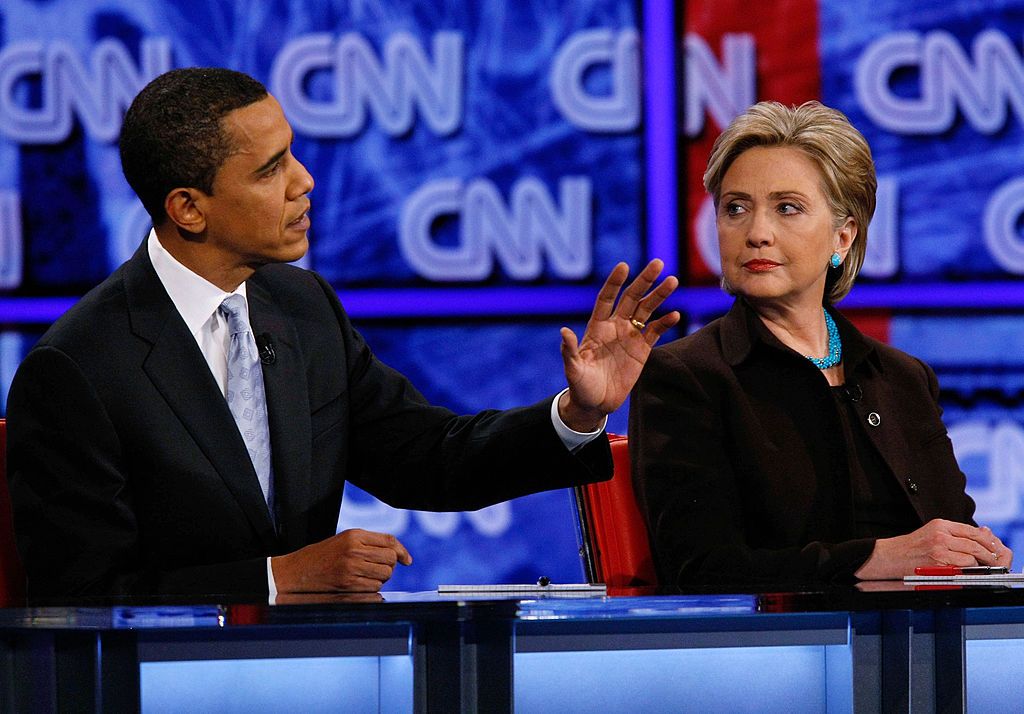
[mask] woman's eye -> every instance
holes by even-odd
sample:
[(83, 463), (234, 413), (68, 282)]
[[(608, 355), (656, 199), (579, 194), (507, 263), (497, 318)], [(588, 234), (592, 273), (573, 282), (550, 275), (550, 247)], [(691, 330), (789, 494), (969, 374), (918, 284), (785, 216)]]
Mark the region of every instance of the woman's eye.
[(779, 205), (778, 209), (780, 213), (784, 215), (788, 215), (795, 214), (800, 212), (800, 208), (796, 204), (787, 202)]
[(725, 212), (728, 215), (732, 216), (742, 214), (745, 210), (742, 206), (737, 203), (731, 202), (726, 205)]

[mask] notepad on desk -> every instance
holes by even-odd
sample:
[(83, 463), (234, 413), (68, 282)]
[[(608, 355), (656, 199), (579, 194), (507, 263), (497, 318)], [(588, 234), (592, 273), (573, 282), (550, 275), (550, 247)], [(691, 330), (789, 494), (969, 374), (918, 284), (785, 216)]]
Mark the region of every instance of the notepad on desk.
[(937, 582), (960, 583), (981, 583), (998, 584), (1018, 582), (1024, 583), (1024, 573), (1010, 573), (1006, 567), (986, 566), (969, 566), (965, 567), (951, 566), (915, 567), (915, 574), (905, 576), (903, 580), (908, 583)]
[(438, 594), (457, 595), (540, 595), (548, 594), (557, 595), (572, 595), (603, 596), (607, 593), (606, 584), (595, 584), (577, 583), (557, 584), (553, 583), (543, 584), (496, 584), (474, 585), (438, 585)]

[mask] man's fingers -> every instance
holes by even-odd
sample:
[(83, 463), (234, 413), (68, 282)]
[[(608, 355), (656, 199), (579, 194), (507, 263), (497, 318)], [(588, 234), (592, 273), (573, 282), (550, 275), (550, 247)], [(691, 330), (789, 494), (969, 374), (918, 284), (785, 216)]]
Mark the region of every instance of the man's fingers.
[(397, 549), (386, 547), (366, 546), (351, 550), (351, 554), (355, 557), (359, 558), (369, 563), (385, 565), (389, 567), (393, 567), (397, 563), (400, 556)]
[(386, 580), (382, 581), (374, 578), (358, 576), (351, 576), (342, 586), (341, 591), (346, 592), (378, 592)]
[(659, 258), (650, 261), (623, 293), (615, 312), (618, 316), (626, 319), (633, 317), (640, 302), (660, 274), (663, 268), (663, 263)]
[(398, 548), (396, 550), (398, 563), (407, 566), (411, 565), (413, 560), (411, 555), (405, 547), (405, 546), (396, 540)]
[[(608, 277), (598, 294), (591, 318), (599, 321), (607, 319), (614, 314), (623, 319), (634, 318), (644, 323), (678, 286), (678, 279), (674, 276), (668, 276), (654, 290), (650, 290), (665, 266), (660, 259), (651, 260), (631, 283), (620, 293), (629, 273), (628, 265), (624, 263), (617, 264)], [(567, 344), (563, 332), (563, 343)]]
[(567, 327), (562, 327), (560, 331), (561, 339), (561, 351), (565, 360), (575, 359), (578, 355), (578, 339), (574, 332)]
[(599, 292), (595, 304), (592, 314), (593, 319), (604, 320), (611, 316), (615, 305), (615, 301), (622, 286), (628, 278), (629, 270), (627, 263), (620, 262), (612, 270)]
[(394, 566), (373, 561), (361, 560), (352, 564), (350, 577), (365, 578), (377, 581), (383, 583), (390, 579), (392, 575)]
[[(350, 533), (357, 538), (360, 543), (366, 546), (386, 549), (392, 552), (396, 561), (405, 565), (409, 565), (413, 562), (411, 555), (404, 545), (393, 535), (358, 529), (354, 529), (344, 533)], [(391, 560), (391, 565), (395, 562)]]
[(641, 321), (646, 321), (678, 287), (679, 283), (678, 279), (674, 276), (669, 275), (656, 288), (640, 299), (630, 316)]
[(338, 535), (351, 537), (364, 544), (377, 546), (388, 547), (397, 541), (396, 537), (390, 534), (360, 529), (349, 529)]
[(662, 335), (677, 324), (681, 318), (681, 313), (674, 311), (663, 316), (657, 320), (647, 324), (647, 328), (644, 332), (644, 337), (647, 343), (650, 347), (654, 347)]

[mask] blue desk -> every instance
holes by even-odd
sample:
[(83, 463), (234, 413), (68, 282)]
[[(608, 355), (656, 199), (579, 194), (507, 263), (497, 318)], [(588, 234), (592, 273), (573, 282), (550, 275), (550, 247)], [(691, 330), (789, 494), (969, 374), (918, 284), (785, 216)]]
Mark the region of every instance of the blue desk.
[[(544, 701), (557, 711), (559, 697), (602, 697), (601, 681), (569, 676), (568, 664), (594, 652), (632, 654), (617, 661), (641, 668), (671, 653), (700, 652), (703, 660), (720, 653), (738, 663), (748, 654), (761, 655), (750, 662), (775, 661), (775, 653), (811, 648), (823, 689), (822, 708), (866, 712), (963, 710), (966, 702), (966, 642), (1024, 640), (1024, 590), (913, 591), (894, 583), (885, 591), (588, 598), (449, 598), (430, 593), (385, 593), (383, 597), (322, 597), (291, 605), (227, 604), (165, 604), (52, 606), (0, 609), (0, 711), (132, 711), (141, 708), (140, 670), (151, 663), (302, 658), (393, 657), (411, 659), (411, 704), (416, 711), (510, 711), (518, 700), (521, 710), (540, 708), (524, 689), (549, 686)], [(706, 701), (716, 701), (715, 682), (680, 682), (672, 683), (679, 691), (702, 689)], [(768, 681), (785, 679), (783, 664), (776, 671), (748, 672)], [(640, 674), (616, 671), (653, 697)], [(760, 696), (741, 681), (733, 680), (740, 697)]]

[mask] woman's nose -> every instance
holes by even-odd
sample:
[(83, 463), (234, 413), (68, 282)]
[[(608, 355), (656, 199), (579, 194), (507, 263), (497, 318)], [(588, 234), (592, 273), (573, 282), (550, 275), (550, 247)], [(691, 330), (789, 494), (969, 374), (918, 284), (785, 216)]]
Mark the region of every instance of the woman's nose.
[(774, 241), (774, 236), (773, 227), (768, 217), (761, 211), (754, 211), (749, 224), (749, 229), (747, 235), (747, 243), (753, 246), (759, 246), (771, 245)]

